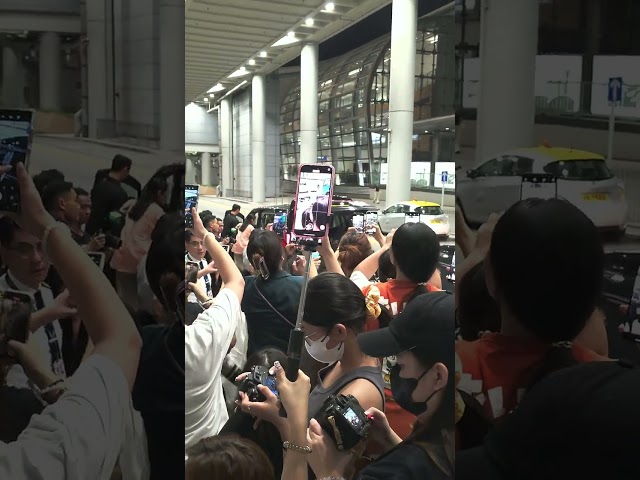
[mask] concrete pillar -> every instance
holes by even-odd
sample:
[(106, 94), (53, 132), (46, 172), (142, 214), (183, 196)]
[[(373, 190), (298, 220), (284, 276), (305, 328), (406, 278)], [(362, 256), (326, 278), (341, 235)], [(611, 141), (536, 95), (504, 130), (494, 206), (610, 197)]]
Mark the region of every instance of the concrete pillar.
[(411, 183), (411, 168), (413, 137), (414, 98), (417, 16), (417, 0), (393, 0), (392, 13), (389, 113), (388, 158), (388, 174), (386, 196), (387, 205), (410, 199)]
[(61, 83), (61, 42), (59, 34), (54, 32), (44, 32), (40, 34), (39, 61), (40, 105), (40, 109), (58, 111), (61, 107), (60, 89)]
[(86, 3), (87, 31), (87, 83), (90, 87), (88, 91), (88, 133), (90, 138), (97, 138), (109, 133), (110, 127), (104, 123), (111, 119), (112, 93), (108, 87), (110, 79), (108, 65), (109, 60), (105, 54), (107, 43), (107, 29), (105, 12), (108, 6), (106, 0), (93, 0)]
[(20, 60), (13, 49), (7, 45), (2, 48), (2, 93), (1, 104), (8, 108), (20, 108), (24, 106), (24, 72)]
[(482, 3), (480, 46), (480, 79), (476, 127), (476, 160), (483, 160), (503, 151), (521, 147), (534, 146), (535, 96), (535, 69), (538, 35), (539, 2), (531, 0), (494, 0)]
[(174, 152), (184, 151), (184, 104), (183, 93), (185, 88), (184, 65), (184, 50), (185, 28), (184, 22), (175, 20), (184, 18), (185, 10), (184, 2), (180, 0), (161, 0), (160, 7), (158, 37), (160, 45), (160, 146), (162, 150)]
[(252, 80), (252, 126), (251, 130), (252, 140), (252, 201), (255, 203), (262, 203), (265, 201), (266, 185), (266, 120), (265, 79), (264, 75), (255, 75)]
[(203, 152), (200, 159), (201, 163), (201, 185), (206, 186), (211, 186), (211, 154), (208, 152)]
[(318, 109), (318, 44), (308, 43), (303, 46), (301, 54), (301, 83), (300, 104), (300, 164), (307, 163), (317, 163)]
[(195, 175), (194, 164), (192, 158), (188, 157), (186, 157), (185, 164), (185, 184), (195, 184)]
[(221, 196), (226, 196), (233, 188), (233, 174), (231, 166), (232, 137), (231, 112), (231, 98), (226, 98), (221, 101), (219, 110), (220, 114), (219, 120), (220, 128), (220, 144), (221, 158), (220, 162), (222, 190)]

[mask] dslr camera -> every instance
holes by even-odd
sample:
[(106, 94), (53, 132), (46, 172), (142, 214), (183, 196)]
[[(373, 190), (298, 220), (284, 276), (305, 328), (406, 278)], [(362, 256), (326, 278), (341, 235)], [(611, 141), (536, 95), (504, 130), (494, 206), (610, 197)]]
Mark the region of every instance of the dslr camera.
[(325, 400), (320, 410), (314, 417), (316, 420), (335, 442), (339, 451), (349, 450), (355, 446), (368, 435), (371, 424), (370, 420), (356, 398), (351, 395), (341, 395), (331, 396)]
[(269, 388), (274, 395), (278, 396), (278, 392), (276, 386), (276, 381), (275, 377), (269, 374), (269, 369), (261, 366), (253, 366), (250, 373), (240, 384), (237, 390), (244, 392), (248, 397), (251, 402), (262, 402), (266, 401), (266, 398), (257, 387), (263, 385)]

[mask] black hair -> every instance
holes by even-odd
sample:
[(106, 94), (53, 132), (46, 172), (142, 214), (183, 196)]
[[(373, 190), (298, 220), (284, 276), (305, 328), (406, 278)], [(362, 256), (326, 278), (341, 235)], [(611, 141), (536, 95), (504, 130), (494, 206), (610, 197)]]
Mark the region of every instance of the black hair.
[(279, 361), (284, 366), (287, 358), (285, 352), (273, 347), (268, 347), (257, 351), (248, 357), (243, 370), (245, 372), (249, 372), (253, 366), (261, 366), (267, 368), (272, 367), (275, 361)]
[(19, 226), (12, 220), (8, 217), (0, 217), (0, 244), (4, 247), (8, 247), (13, 241), (15, 236), (15, 232), (19, 230)]
[(241, 232), (244, 232), (250, 223), (254, 221), (255, 219), (255, 215), (253, 214), (248, 214), (245, 219), (241, 226), (240, 226), (238, 230)]
[(56, 169), (48, 169), (50, 170), (45, 170), (33, 176), (33, 181), (36, 188), (41, 195), (42, 195), (44, 189), (49, 183), (56, 182), (61, 182), (65, 181), (65, 177), (63, 173)]
[(386, 250), (379, 258), (378, 276), (380, 282), (385, 282), (390, 279), (396, 279), (396, 269), (391, 260), (390, 255), (390, 251)]
[(263, 258), (266, 267), (270, 274), (274, 274), (280, 270), (282, 265), (283, 249), (282, 243), (280, 238), (275, 232), (257, 229), (251, 233), (247, 249), (247, 256), (251, 264), (258, 273), (259, 271), (259, 262)]
[(112, 158), (111, 172), (118, 172), (123, 170), (127, 168), (131, 168), (132, 164), (132, 160), (129, 158), (121, 154), (117, 154)]
[(199, 214), (201, 220), (206, 229), (208, 225), (208, 224), (216, 220), (216, 217), (214, 216), (209, 212), (209, 213), (204, 212)]
[(203, 214), (204, 216), (209, 215), (213, 215), (212, 211), (208, 210), (204, 210), (198, 213), (202, 218)]
[(486, 331), (499, 332), (501, 324), (499, 307), (490, 294), (486, 283), (484, 262), (480, 262), (475, 265), (462, 277), (458, 281), (456, 288), (458, 304), (456, 314), (460, 329), (460, 334), (463, 340), (470, 341), (477, 340), (480, 333)]
[(237, 204), (233, 204), (231, 210), (232, 211), (240, 210), (241, 208), (241, 206)]
[(82, 188), (78, 187), (74, 187), (74, 191), (75, 190), (77, 196), (90, 196), (89, 192), (88, 192)]
[(72, 183), (65, 181), (53, 181), (46, 185), (41, 193), (42, 201), (45, 208), (50, 213), (54, 211), (57, 206), (56, 204), (59, 198), (72, 191), (75, 191)]
[(329, 201), (329, 197), (326, 195), (318, 198), (311, 208), (313, 213), (314, 221), (315, 225), (319, 228), (327, 225), (329, 217), (328, 214)]
[(185, 164), (183, 162), (161, 166), (152, 176), (164, 178), (167, 183), (170, 194), (167, 199), (167, 211), (176, 212), (184, 212), (184, 190)]
[(145, 268), (150, 287), (156, 297), (167, 311), (174, 311), (177, 307), (175, 292), (162, 287), (170, 282), (168, 277), (175, 276), (179, 282), (184, 279), (184, 247), (180, 239), (184, 226), (183, 219), (179, 213), (171, 213), (163, 216), (158, 222), (152, 234), (152, 242), (148, 252)]
[(141, 193), (140, 197), (131, 208), (127, 216), (134, 221), (138, 221), (144, 214), (148, 208), (155, 200), (158, 194), (167, 191), (167, 182), (164, 178), (158, 177), (152, 177), (146, 184)]
[(304, 321), (312, 325), (325, 328), (329, 331), (335, 324), (342, 324), (358, 333), (363, 332), (367, 316), (365, 298), (359, 287), (349, 279), (342, 275), (334, 273), (323, 273), (309, 281), (304, 309)]
[[(504, 302), (522, 326), (542, 341), (550, 344), (550, 350), (533, 382), (534, 384), (548, 373), (575, 363), (571, 350), (560, 343), (572, 341), (582, 331), (601, 298), (603, 283), (605, 257), (601, 237), (593, 222), (578, 208), (565, 200), (557, 199), (528, 199), (516, 203), (501, 216), (494, 229), (488, 257), (490, 272), (495, 286), (497, 303)], [(562, 290), (549, 280), (550, 268), (563, 273)]]
[(438, 265), (440, 254), (440, 243), (434, 231), (424, 223), (405, 223), (394, 234), (391, 248), (396, 268), (412, 281), (416, 283), (427, 283), (433, 275)]
[(188, 229), (185, 229), (184, 234), (185, 232), (185, 241), (188, 242), (190, 241), (193, 236), (194, 235), (192, 231)]

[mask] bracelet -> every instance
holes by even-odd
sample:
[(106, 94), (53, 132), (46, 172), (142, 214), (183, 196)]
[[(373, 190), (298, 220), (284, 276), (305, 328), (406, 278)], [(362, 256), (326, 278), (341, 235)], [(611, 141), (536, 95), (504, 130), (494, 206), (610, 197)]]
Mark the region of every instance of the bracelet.
[(319, 478), (316, 480), (346, 480), (346, 478), (341, 476), (342, 477), (329, 476), (331, 477), (325, 477)]
[(51, 232), (56, 229), (63, 228), (67, 234), (70, 234), (70, 231), (67, 225), (61, 222), (56, 222), (48, 225), (45, 229), (42, 239), (42, 249), (44, 253), (48, 256), (48, 240)]
[(40, 391), (41, 395), (45, 395), (49, 393), (54, 390), (58, 389), (59, 385), (64, 387), (64, 381), (63, 379), (59, 379), (54, 382)]
[(301, 453), (308, 454), (312, 452), (312, 451), (311, 447), (307, 445), (305, 446), (300, 446), (292, 443), (288, 441), (284, 441), (283, 444), (283, 449), (285, 450), (289, 450)]

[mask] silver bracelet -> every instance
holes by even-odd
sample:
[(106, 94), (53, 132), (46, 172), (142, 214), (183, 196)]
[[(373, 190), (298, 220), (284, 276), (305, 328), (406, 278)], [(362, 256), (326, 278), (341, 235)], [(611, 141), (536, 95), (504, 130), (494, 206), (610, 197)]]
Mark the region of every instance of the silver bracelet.
[(308, 454), (312, 452), (312, 451), (311, 447), (307, 445), (305, 446), (300, 446), (292, 443), (288, 441), (284, 441), (283, 444), (283, 449), (288, 450), (295, 451), (301, 453)]
[(67, 225), (61, 222), (56, 222), (48, 225), (45, 230), (43, 234), (42, 241), (42, 250), (44, 254), (48, 257), (48, 241), (51, 231), (62, 228), (68, 236), (70, 234), (70, 230)]
[(346, 480), (346, 478), (342, 476), (341, 477), (329, 476), (331, 477), (325, 477), (319, 478), (316, 480)]

